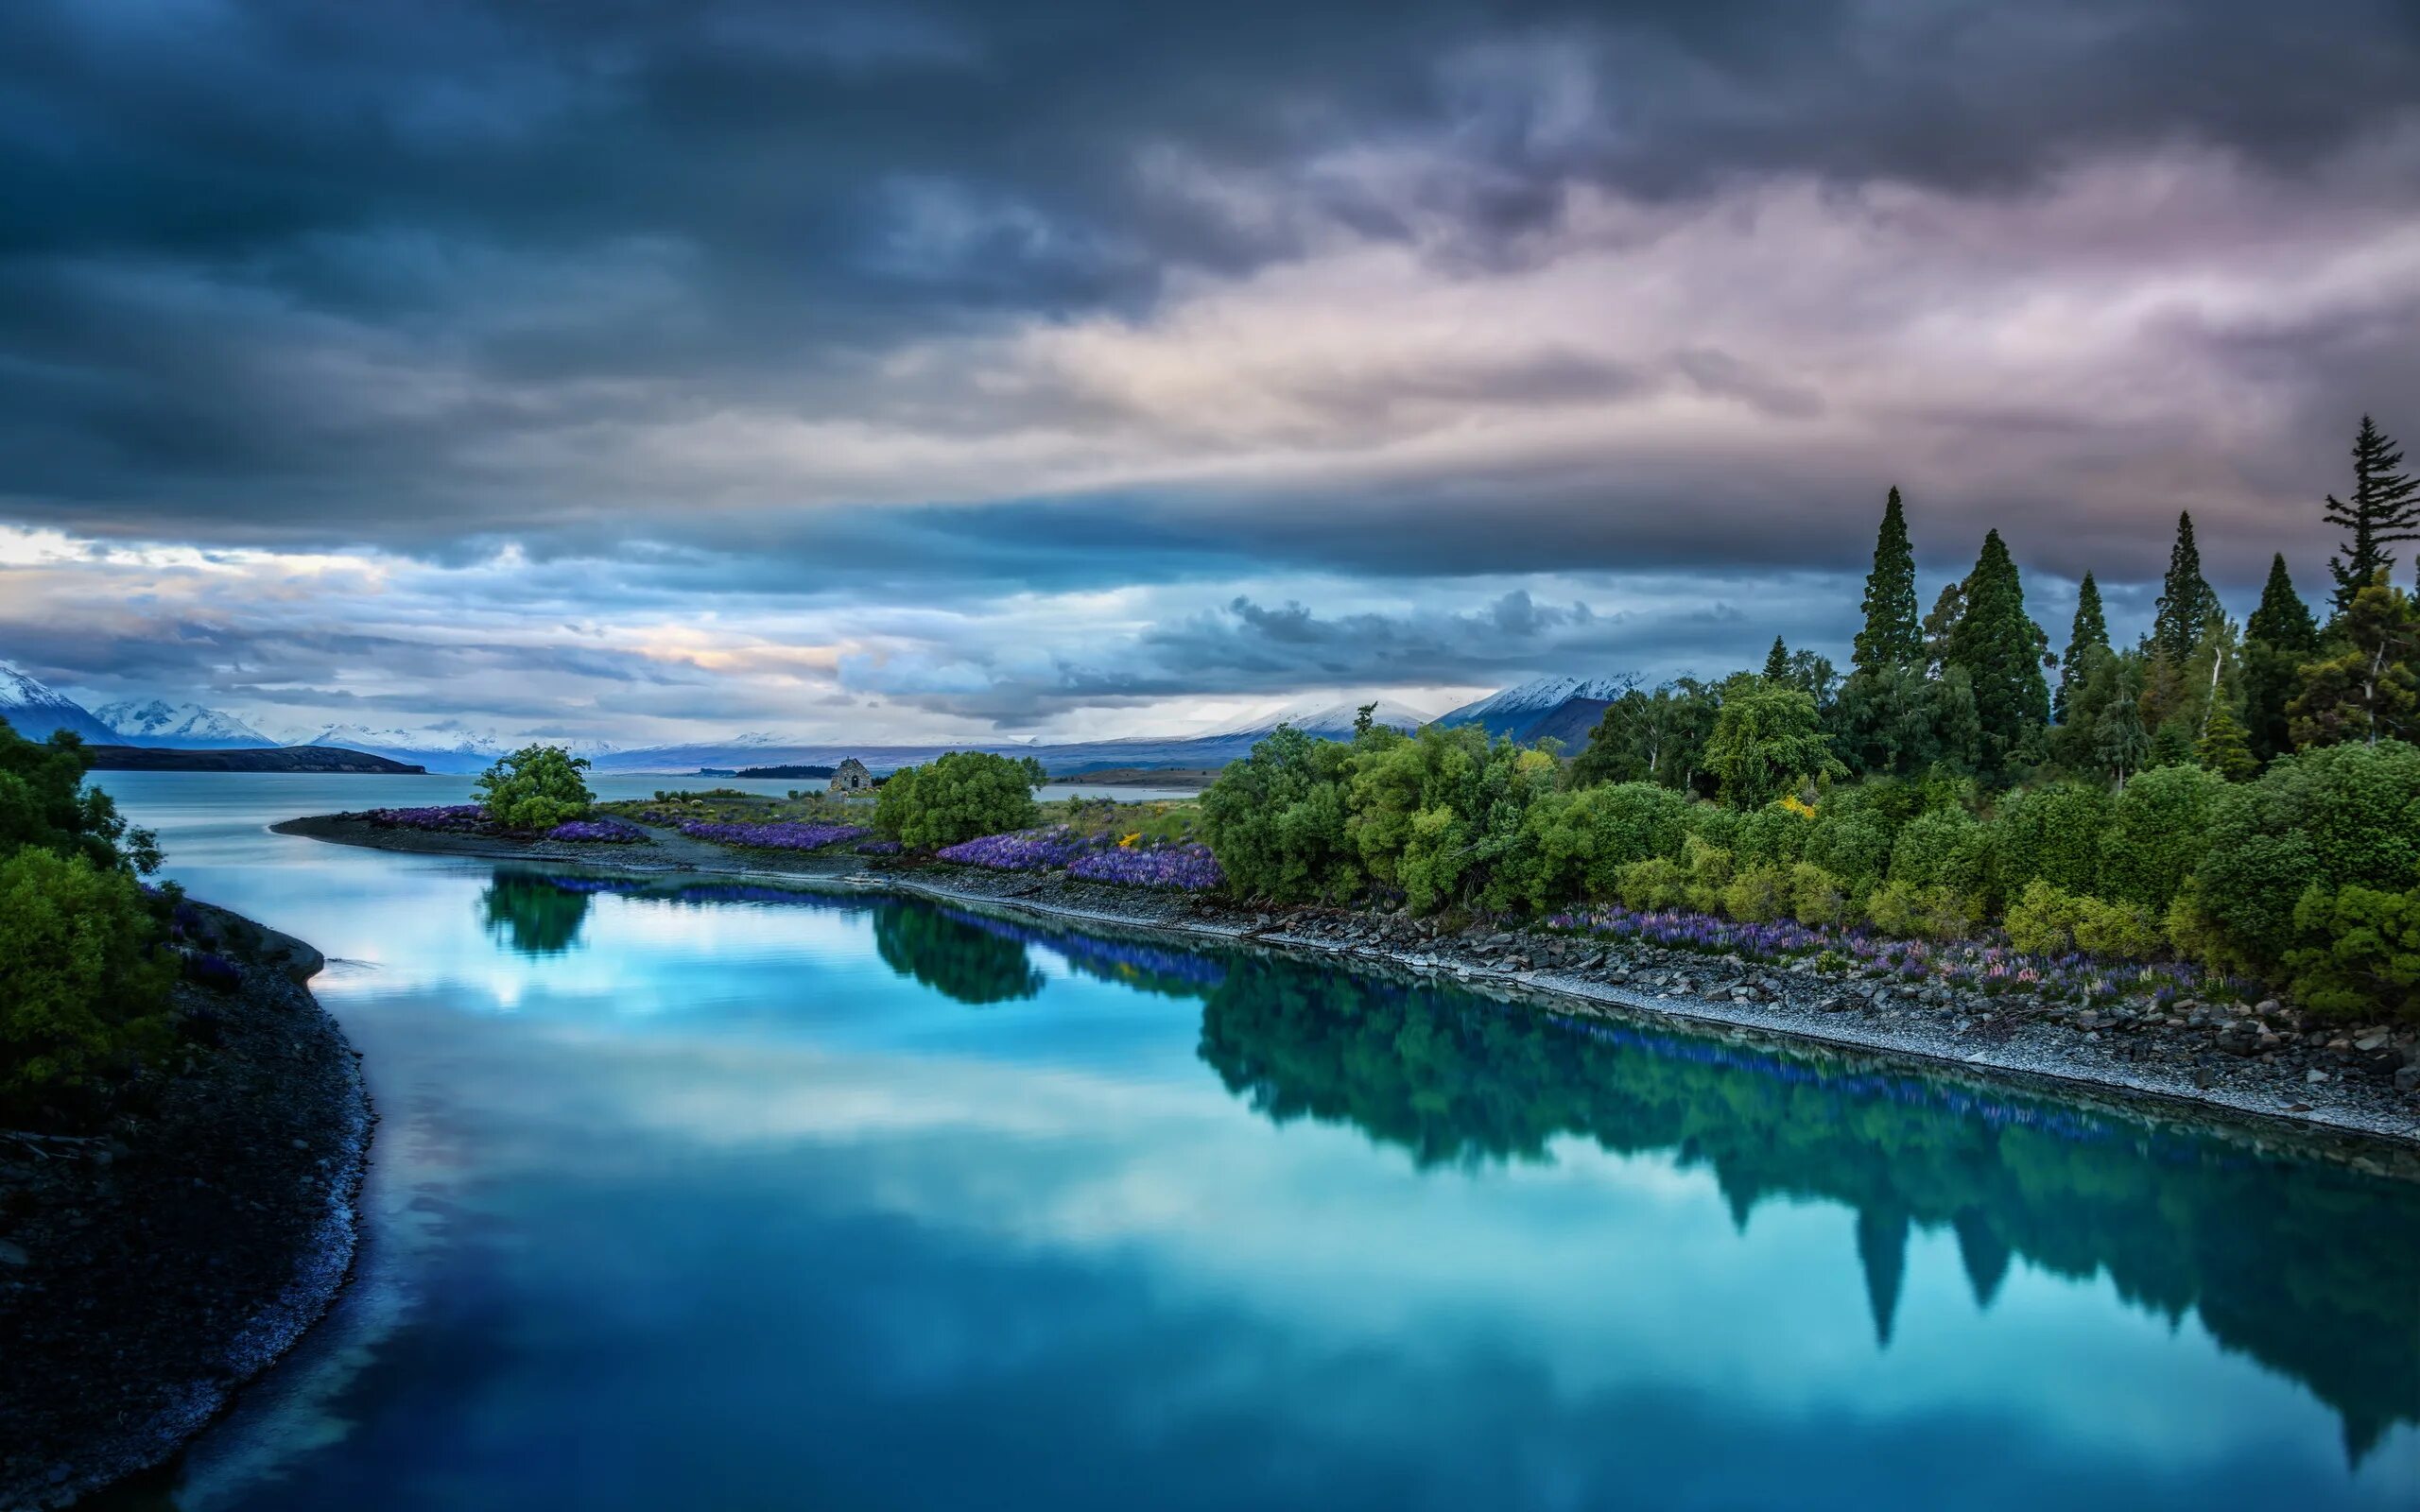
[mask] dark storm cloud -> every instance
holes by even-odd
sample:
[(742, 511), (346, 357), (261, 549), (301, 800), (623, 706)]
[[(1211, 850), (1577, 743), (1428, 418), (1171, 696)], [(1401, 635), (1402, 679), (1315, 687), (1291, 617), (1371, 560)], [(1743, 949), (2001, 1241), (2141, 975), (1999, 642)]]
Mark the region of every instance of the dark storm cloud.
[[(1119, 406), (1094, 394), (896, 366), (918, 344), (1107, 313), (1147, 321), (1181, 282), (1287, 265), (1346, 234), (1460, 266), (1519, 266), (1553, 256), (1575, 192), (1675, 204), (1777, 177), (2005, 199), (2097, 155), (2186, 146), (2291, 179), (2387, 132), (2420, 101), (2420, 17), (2389, 0), (2284, 7), (2249, 0), (2066, 0), (2023, 7), (1677, 0), (1625, 5), (816, 6), (762, 3), (328, 7), (303, 0), (160, 6), (55, 0), (0, 13), (0, 512), (98, 533), (297, 543), (381, 542), (440, 557), (506, 538), (543, 553), (619, 551), (630, 542), (866, 541), (869, 576), (922, 542), (928, 571), (1002, 576), (1011, 531), (942, 512), (872, 526), (738, 516), (731, 498), (779, 512), (792, 485), (779, 465), (722, 480), (684, 456), (625, 455), (621, 438), (738, 409), (848, 419), (933, 436), (1115, 428)], [(1537, 566), (1613, 527), (1639, 558), (1704, 562), (1774, 556), (1734, 518), (1710, 519), (1703, 471), (1640, 479), (1538, 463), (1408, 480), (1398, 491), (1301, 485), (1020, 508), (1016, 523), (1070, 544), (1007, 558), (1042, 579), (1099, 580), (1085, 559), (1124, 550), (1127, 572), (1184, 572), (1181, 552), (1250, 552), (1389, 571)], [(1641, 365), (1573, 350), (1364, 374), (1293, 394), (1305, 433), (1372, 424), (1473, 396), (1543, 405), (1652, 394), (1681, 379), (1775, 418), (1821, 414), (1823, 394), (1753, 353), (1689, 349)], [(2286, 322), (2255, 360), (2298, 368), (2357, 336)], [(1790, 472), (1742, 478), (1751, 525), (1782, 523)], [(2409, 344), (2367, 352), (2370, 388), (2413, 392)], [(1870, 493), (1871, 458), (1818, 460), (1824, 486)], [(978, 462), (932, 485), (934, 495), (985, 499)], [(1381, 184), (1334, 165), (1359, 151), (1397, 159)], [(1494, 529), (1465, 523), (1453, 500), (1481, 495)], [(2412, 185), (2408, 161), (2358, 185)], [(2309, 404), (2339, 424), (2335, 383)]]

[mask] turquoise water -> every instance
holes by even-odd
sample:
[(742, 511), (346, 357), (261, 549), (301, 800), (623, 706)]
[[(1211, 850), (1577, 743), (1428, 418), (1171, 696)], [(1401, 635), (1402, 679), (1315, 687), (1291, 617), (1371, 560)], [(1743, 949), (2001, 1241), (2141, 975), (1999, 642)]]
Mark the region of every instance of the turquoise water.
[(2200, 1132), (1858, 1063), (1648, 1028), (1583, 1022), (1259, 956), (1075, 933), (910, 902), (673, 882), (636, 887), (572, 874), (347, 850), (265, 833), (271, 818), (406, 799), (378, 779), (111, 774), (105, 784), (161, 834), (189, 888), (314, 941), (335, 960), (316, 988), (359, 1048), (380, 1112), (359, 1277), (325, 1325), (160, 1483), (117, 1504), (239, 1509), (967, 1507), (2411, 1508), (2420, 1488), (2420, 1193)]

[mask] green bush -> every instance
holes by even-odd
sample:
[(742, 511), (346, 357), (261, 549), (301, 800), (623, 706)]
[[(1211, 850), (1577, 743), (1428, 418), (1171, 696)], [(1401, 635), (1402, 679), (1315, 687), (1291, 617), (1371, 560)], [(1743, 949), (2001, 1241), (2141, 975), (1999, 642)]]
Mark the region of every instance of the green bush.
[(160, 1050), (168, 1040), (166, 1004), (174, 974), (170, 957), (159, 948), (160, 928), (149, 901), (129, 872), (97, 867), (84, 854), (64, 857), (30, 845), (0, 861), (0, 1100), (15, 1106), (61, 1089), (84, 1088), (96, 1076)]
[(948, 752), (925, 765), (900, 768), (880, 785), (873, 818), (876, 829), (912, 850), (933, 850), (982, 836), (1033, 827), (1040, 817), (1031, 791), (1047, 780), (1040, 764), (1031, 757), (1012, 758), (989, 752)]
[(1876, 888), (1866, 902), (1867, 918), (1876, 930), (1893, 936), (1940, 940), (1952, 939), (1967, 932), (1978, 921), (1968, 913), (1966, 904), (1953, 889), (1942, 885), (1921, 886), (1893, 880)]
[(1743, 863), (1789, 865), (1804, 856), (1812, 820), (1775, 803), (1745, 816), (1737, 828), (1735, 848)]
[(2236, 789), (2221, 775), (2191, 765), (2143, 771), (2127, 783), (2113, 803), (2101, 848), (2101, 874), (2093, 892), (2164, 911), (2208, 850), (2210, 824), (2221, 806), (2233, 800)]
[(2193, 908), (2205, 919), (2214, 953), (2263, 972), (2282, 970), (2288, 951), (2307, 945), (2296, 916), (2305, 894), (2314, 887), (2327, 893), (2351, 885), (2395, 894), (2420, 885), (2420, 747), (2392, 740), (2373, 746), (2349, 743), (2279, 759), (2253, 783), (2231, 785), (2211, 813), (2205, 848), (2192, 878)]
[(2081, 915), (2082, 900), (2038, 876), (2027, 885), (2020, 896), (2009, 905), (2003, 923), (2014, 948), (2029, 954), (2055, 955), (2075, 950), (2075, 927)]
[(2072, 894), (2091, 891), (2099, 882), (2103, 837), (2110, 826), (2111, 796), (2105, 786), (2067, 782), (2037, 789), (2012, 792), (1999, 799), (1992, 822), (2000, 892), (2008, 898), (2017, 897), (2037, 878)]
[(1962, 809), (1945, 809), (1925, 813), (1902, 828), (1893, 848), (1888, 879), (1919, 889), (1946, 887), (1974, 902), (1976, 912), (1981, 913), (1991, 885), (1992, 832)]
[(1750, 922), (1764, 922), (1791, 916), (1793, 907), (1789, 872), (1782, 867), (1767, 863), (1749, 866), (1737, 872), (1722, 893), (1722, 912), (1736, 919)]
[(1720, 912), (1722, 907), (1724, 896), (1736, 873), (1736, 853), (1727, 847), (1714, 844), (1703, 835), (1692, 833), (1685, 839), (1682, 866), (1686, 877), (1685, 901), (1690, 908), (1703, 913)]
[(1847, 917), (1848, 907), (1844, 888), (1837, 878), (1818, 866), (1799, 861), (1789, 869), (1789, 912), (1798, 922), (1808, 927), (1838, 925)]
[(477, 781), (474, 790), (492, 821), (506, 828), (524, 831), (545, 830), (583, 816), (595, 800), (581, 774), (591, 764), (555, 746), (530, 745), (498, 760)]
[(2099, 956), (2137, 960), (2149, 960), (2166, 953), (2169, 942), (2157, 918), (2140, 904), (2085, 898), (2074, 929), (2078, 948)]
[(1685, 902), (1688, 890), (1688, 873), (1679, 863), (1668, 857), (1659, 856), (1623, 866), (1618, 872), (1618, 892), (1622, 903), (1634, 910), (1659, 910), (1677, 907)]
[(2327, 1015), (2362, 1018), (2420, 1012), (2420, 888), (2393, 891), (2354, 885), (2331, 891), (2314, 887), (2298, 902), (2294, 922), (2305, 942), (2289, 951), (2285, 962), (2293, 974), (2292, 992), (2310, 1009)]

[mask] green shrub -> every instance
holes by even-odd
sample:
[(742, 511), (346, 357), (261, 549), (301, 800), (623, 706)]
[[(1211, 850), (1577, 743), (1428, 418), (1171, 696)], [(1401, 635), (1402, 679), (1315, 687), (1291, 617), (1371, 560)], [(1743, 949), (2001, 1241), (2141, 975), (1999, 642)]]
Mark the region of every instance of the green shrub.
[(2395, 741), (2329, 747), (2277, 760), (2254, 782), (2227, 786), (2207, 825), (2207, 842), (2193, 876), (2195, 904), (2223, 953), (2258, 971), (2280, 970), (2288, 951), (2303, 943), (2295, 916), (2305, 893), (2316, 886), (2326, 893), (2350, 885), (2397, 893), (2420, 885), (2420, 747)]
[(1991, 831), (1962, 809), (1944, 809), (1926, 813), (1902, 828), (1893, 848), (1888, 878), (1920, 889), (1943, 885), (1975, 900), (1983, 900), (1991, 886)]
[(989, 752), (948, 752), (925, 765), (901, 768), (885, 781), (878, 792), (873, 816), (875, 828), (912, 850), (937, 849), (986, 835), (1033, 827), (1040, 817), (1031, 791), (1046, 780), (1041, 765), (1031, 757), (1011, 758)]
[(2288, 952), (2286, 963), (2293, 974), (2291, 990), (2304, 1005), (2316, 1012), (2338, 1017), (2360, 1018), (2420, 1013), (2420, 888), (2393, 891), (2351, 884), (2332, 891), (2314, 887), (2297, 902), (2295, 925), (2304, 942)]
[(1840, 881), (1846, 891), (1859, 894), (1880, 880), (1890, 864), (1894, 832), (1892, 825), (1875, 815), (1850, 808), (1836, 814), (1833, 810), (1842, 807), (1840, 796), (1834, 796), (1812, 823), (1803, 856)]
[(1770, 864), (1757, 864), (1739, 870), (1722, 891), (1722, 911), (1735, 919), (1750, 922), (1764, 922), (1790, 916), (1793, 907), (1789, 874), (1784, 868)]
[(1725, 894), (1736, 872), (1736, 855), (1729, 848), (1711, 843), (1702, 835), (1692, 833), (1685, 838), (1682, 864), (1687, 879), (1685, 900), (1689, 907), (1703, 914), (1720, 911)]
[(2077, 947), (2097, 956), (2146, 961), (2165, 954), (2169, 943), (2158, 919), (2141, 904), (2087, 898), (2080, 901), (2083, 906), (2074, 927)]
[(2101, 874), (2093, 892), (2143, 905), (2164, 911), (2208, 850), (2211, 822), (2221, 805), (2233, 799), (2236, 789), (2221, 776), (2193, 765), (2144, 771), (2129, 782), (2111, 806), (2109, 826), (2101, 840)]
[(1955, 891), (1940, 885), (1921, 887), (1893, 880), (1876, 888), (1867, 900), (1866, 912), (1871, 924), (1884, 934), (1909, 938), (1949, 939), (1965, 933), (1975, 921)]
[(1638, 910), (1659, 910), (1676, 907), (1686, 902), (1689, 876), (1683, 866), (1669, 857), (1656, 856), (1619, 868), (1617, 882), (1619, 898), (1626, 906)]
[(1847, 900), (1841, 881), (1820, 867), (1801, 861), (1789, 869), (1789, 913), (1800, 923), (1812, 928), (1840, 924), (1847, 917)]
[(131, 874), (97, 867), (84, 854), (63, 857), (39, 847), (26, 847), (0, 861), (0, 1100), (15, 1106), (61, 1089), (76, 1089), (162, 1048), (168, 1041), (166, 1001), (174, 974), (171, 957), (158, 948), (160, 930), (149, 902)]
[(493, 821), (510, 830), (544, 830), (582, 816), (595, 800), (581, 774), (591, 765), (586, 758), (573, 756), (559, 747), (531, 745), (498, 760), (475, 783), (475, 793)]
[(1768, 806), (1744, 816), (1737, 827), (1735, 847), (1741, 861), (1747, 864), (1772, 863), (1786, 866), (1800, 859), (1804, 853), (1812, 820), (1777, 804)]
[(2103, 837), (2110, 826), (2111, 794), (2101, 785), (2068, 782), (2043, 788), (2012, 792), (1999, 799), (1992, 819), (1998, 887), (2004, 897), (2015, 898), (2037, 878), (2069, 893), (2089, 893), (2099, 882)]
[(2055, 955), (2076, 949), (2075, 927), (2080, 917), (2082, 900), (2038, 876), (2027, 885), (2017, 899), (2009, 905), (2003, 923), (2014, 949), (2030, 954)]

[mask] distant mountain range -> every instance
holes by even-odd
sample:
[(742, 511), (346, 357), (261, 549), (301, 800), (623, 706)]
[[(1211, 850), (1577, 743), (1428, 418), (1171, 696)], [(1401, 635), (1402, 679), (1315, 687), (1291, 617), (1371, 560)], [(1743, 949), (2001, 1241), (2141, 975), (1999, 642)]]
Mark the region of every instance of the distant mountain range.
[[(978, 749), (1036, 758), (1053, 776), (1079, 776), (1106, 770), (1215, 769), (1243, 755), (1282, 723), (1320, 738), (1350, 739), (1360, 705), (1349, 700), (1289, 706), (1206, 734), (1142, 736), (1080, 742), (874, 744), (842, 741), (797, 741), (769, 732), (751, 732), (718, 740), (621, 749), (601, 741), (552, 741), (590, 759), (598, 772), (693, 774), (703, 768), (830, 766), (854, 755), (880, 772), (928, 760), (949, 749)], [(443, 774), (475, 773), (528, 740), (480, 731), (334, 725), (277, 741), (238, 716), (193, 703), (129, 699), (91, 712), (9, 663), (0, 661), (0, 716), (29, 737), (41, 740), (59, 728), (72, 730), (92, 744), (194, 750), (226, 750), (312, 747), (358, 751)], [(1511, 687), (1454, 710), (1433, 721), (1444, 727), (1472, 726), (1528, 743), (1554, 737), (1571, 750), (1583, 744), (1605, 706), (1632, 685), (1625, 679), (1547, 677)], [(1432, 721), (1421, 711), (1382, 698), (1373, 713), (1379, 724), (1410, 730)]]
[[(1264, 715), (1234, 728), (1199, 735), (1168, 737), (1147, 736), (1051, 744), (959, 742), (911, 746), (834, 742), (792, 743), (760, 733), (733, 740), (635, 748), (591, 757), (598, 771), (679, 773), (764, 765), (828, 765), (854, 755), (879, 773), (928, 760), (947, 750), (977, 749), (1037, 759), (1053, 776), (1074, 776), (1113, 768), (1215, 768), (1246, 754), (1282, 722), (1322, 738), (1350, 738), (1359, 705), (1347, 702), (1292, 707)], [(1382, 699), (1373, 715), (1379, 723), (1409, 730), (1428, 722), (1426, 713)]]

